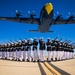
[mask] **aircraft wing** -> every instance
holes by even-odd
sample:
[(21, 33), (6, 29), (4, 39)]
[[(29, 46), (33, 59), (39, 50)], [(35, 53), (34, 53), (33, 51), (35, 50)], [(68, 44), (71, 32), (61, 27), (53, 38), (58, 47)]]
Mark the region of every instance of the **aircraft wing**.
[(36, 24), (40, 22), (39, 18), (22, 18), (18, 17), (20, 18), (14, 17), (0, 17), (0, 20), (3, 20), (16, 22), (29, 23), (31, 23)]
[(73, 16), (71, 16), (67, 19), (64, 19), (60, 16), (56, 16), (58, 17), (52, 20), (52, 24), (55, 24), (53, 25), (58, 24), (75, 24), (75, 20)]

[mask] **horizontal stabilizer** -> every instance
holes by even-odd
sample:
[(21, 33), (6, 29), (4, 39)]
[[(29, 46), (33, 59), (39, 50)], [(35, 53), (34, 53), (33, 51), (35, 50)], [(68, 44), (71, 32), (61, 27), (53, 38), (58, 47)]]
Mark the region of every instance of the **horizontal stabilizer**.
[(44, 33), (49, 32), (54, 33), (54, 31), (45, 31), (47, 32), (44, 31), (34, 30), (30, 30), (27, 32), (39, 32), (43, 33), (46, 32)]
[(27, 32), (39, 32), (39, 30), (30, 30)]
[(54, 31), (50, 31), (52, 30), (48, 31), (54, 33)]

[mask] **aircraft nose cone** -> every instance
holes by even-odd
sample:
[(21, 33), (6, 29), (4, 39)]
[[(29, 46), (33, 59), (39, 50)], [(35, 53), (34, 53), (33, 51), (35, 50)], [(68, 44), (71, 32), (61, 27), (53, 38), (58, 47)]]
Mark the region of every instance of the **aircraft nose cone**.
[(47, 12), (47, 14), (51, 14), (50, 13), (53, 9), (53, 7), (51, 3), (47, 3), (45, 6), (45, 8)]

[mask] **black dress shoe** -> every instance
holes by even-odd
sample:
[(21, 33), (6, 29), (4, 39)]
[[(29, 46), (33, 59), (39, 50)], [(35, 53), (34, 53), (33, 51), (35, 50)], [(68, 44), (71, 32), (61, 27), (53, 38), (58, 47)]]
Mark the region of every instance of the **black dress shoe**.
[(44, 61), (39, 61), (42, 62), (46, 62)]
[(57, 58), (54, 59), (57, 61)]
[(11, 60), (14, 61), (14, 59)]
[(50, 62), (52, 61), (48, 61), (46, 62)]
[(16, 60), (19, 61), (20, 61), (20, 59)]
[(30, 60), (33, 61), (33, 58)]
[(32, 61), (35, 62), (37, 61)]
[(53, 62), (56, 62), (56, 60), (53, 60)]
[(28, 62), (29, 62), (28, 58), (27, 61)]
[(53, 58), (51, 58), (51, 61), (53, 61)]
[(39, 60), (36, 61), (39, 62)]
[(21, 61), (26, 61), (24, 59)]
[(14, 60), (17, 61), (17, 59)]
[(48, 62), (48, 57), (47, 60)]
[(5, 59), (6, 60), (7, 60), (6, 56)]

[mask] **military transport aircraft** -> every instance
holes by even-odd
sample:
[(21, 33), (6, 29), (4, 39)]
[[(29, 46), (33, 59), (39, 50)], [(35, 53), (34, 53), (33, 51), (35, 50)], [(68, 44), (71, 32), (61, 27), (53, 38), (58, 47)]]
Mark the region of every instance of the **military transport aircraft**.
[(59, 15), (55, 18), (52, 17), (54, 16), (53, 13), (54, 15), (53, 10), (53, 5), (50, 3), (46, 3), (48, 4), (44, 5), (42, 9), (41, 8), (40, 17), (39, 18), (35, 18), (33, 17), (37, 15), (33, 14), (30, 14), (30, 18), (24, 17), (20, 17), (22, 16), (21, 13), (22, 12), (16, 12), (16, 17), (0, 17), (0, 20), (7, 20), (17, 22), (24, 23), (37, 24), (38, 24), (38, 30), (29, 30), (29, 32), (52, 32), (54, 31), (49, 31), (49, 30), (52, 25), (61, 24), (74, 24), (75, 22), (75, 17), (73, 15), (68, 18), (69, 19), (65, 19), (61, 16), (63, 15)]

